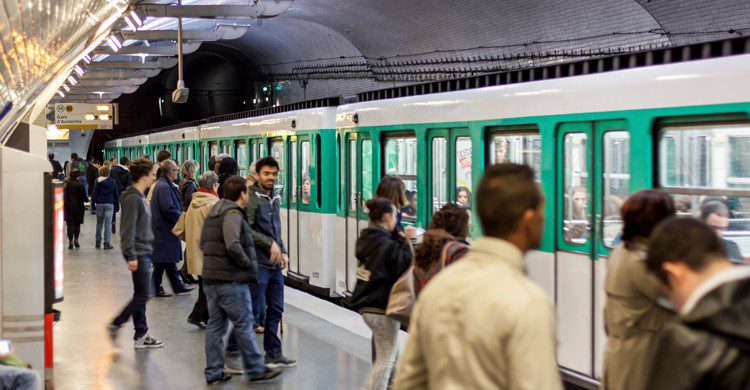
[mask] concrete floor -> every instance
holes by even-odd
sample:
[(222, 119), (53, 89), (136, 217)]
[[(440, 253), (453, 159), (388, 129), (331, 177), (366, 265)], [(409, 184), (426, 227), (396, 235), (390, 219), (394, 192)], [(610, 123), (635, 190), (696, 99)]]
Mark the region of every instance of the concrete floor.
[[(114, 250), (106, 251), (94, 249), (95, 217), (87, 214), (82, 230), (81, 249), (65, 252), (65, 300), (54, 307), (62, 312), (61, 320), (54, 326), (54, 384), (57, 389), (197, 389), (206, 387), (203, 371), (205, 361), (203, 331), (187, 323), (186, 319), (197, 297), (197, 288), (191, 295), (167, 298), (154, 298), (148, 303), (147, 315), (151, 334), (165, 342), (165, 348), (135, 351), (132, 345), (133, 328), (130, 323), (122, 327), (118, 348), (112, 348), (104, 328), (129, 300), (132, 294), (131, 278), (119, 250), (119, 235), (113, 235)], [(364, 326), (355, 314), (337, 311), (342, 309), (303, 293), (287, 289), (288, 298), (284, 320), (283, 350), (285, 354), (299, 362), (297, 367), (286, 369), (282, 376), (271, 382), (251, 386), (262, 389), (357, 389), (364, 381), (370, 368), (370, 343)], [(231, 382), (210, 387), (227, 389), (249, 387), (236, 375)], [(337, 312), (330, 316), (306, 311), (311, 306)], [(322, 318), (343, 318), (347, 320), (336, 325)], [(298, 302), (296, 307), (290, 301)]]

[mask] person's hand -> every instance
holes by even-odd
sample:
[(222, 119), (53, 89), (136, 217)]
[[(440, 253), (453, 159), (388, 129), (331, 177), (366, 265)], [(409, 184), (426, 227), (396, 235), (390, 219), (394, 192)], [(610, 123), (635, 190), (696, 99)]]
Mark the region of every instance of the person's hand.
[(281, 254), (282, 256), (281, 250), (277, 243), (273, 242), (270, 249), (270, 257), (269, 261), (273, 264), (280, 264), (281, 260)]
[(415, 227), (411, 226), (406, 226), (404, 229), (405, 234), (406, 232), (406, 238), (413, 239), (411, 240), (416, 239), (417, 235), (417, 230)]
[(282, 253), (281, 256), (281, 268), (282, 270), (285, 269), (289, 261), (288, 255)]
[(130, 260), (132, 261), (127, 261), (129, 271), (135, 272), (138, 268), (138, 261), (136, 260)]
[(399, 237), (406, 239), (407, 238), (407, 234), (406, 236), (405, 232), (399, 232), (397, 233)]

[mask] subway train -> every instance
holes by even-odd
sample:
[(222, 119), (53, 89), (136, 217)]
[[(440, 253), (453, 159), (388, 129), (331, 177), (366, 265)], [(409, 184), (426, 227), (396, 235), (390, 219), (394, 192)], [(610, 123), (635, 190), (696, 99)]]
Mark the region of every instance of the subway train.
[[(732, 220), (725, 236), (736, 241), (746, 257), (750, 251), (750, 133), (750, 54), (724, 57), (493, 86), (340, 104), (264, 114), (262, 110), (213, 118), (105, 143), (105, 156), (136, 158), (166, 149), (180, 162), (195, 158), (205, 171), (210, 156), (224, 152), (236, 157), (244, 175), (252, 161), (270, 154), (282, 165), (278, 190), (282, 193), (284, 234), (290, 257), (287, 281), (330, 296), (346, 296), (355, 286), (354, 244), (360, 231), (368, 224), (363, 201), (372, 197), (381, 176), (396, 175), (405, 181), (410, 206), (403, 223), (427, 228), (432, 213), (448, 202), (459, 202), (471, 211), (472, 194), (486, 165), (508, 161), (531, 165), (545, 197), (546, 228), (542, 246), (526, 256), (528, 272), (556, 304), (559, 340), (558, 363), (567, 374), (592, 382), (601, 375), (605, 336), (602, 319), (606, 258), (621, 231), (619, 209), (627, 195), (641, 188), (660, 188), (675, 197), (680, 213), (696, 215), (701, 202), (708, 197), (723, 197), (732, 207)], [(471, 220), (473, 238), (482, 234), (475, 217)]]

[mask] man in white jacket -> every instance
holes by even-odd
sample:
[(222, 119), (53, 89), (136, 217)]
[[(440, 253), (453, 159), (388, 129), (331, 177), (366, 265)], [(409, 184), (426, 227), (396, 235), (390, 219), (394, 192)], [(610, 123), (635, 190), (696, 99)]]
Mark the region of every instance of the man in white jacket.
[(514, 164), (498, 164), (487, 169), (476, 193), (477, 211), (485, 236), (475, 240), (468, 254), (435, 276), (419, 296), (411, 317), (408, 342), (395, 379), (395, 389), (505, 389), (522, 390), (561, 389), (562, 385), (556, 360), (556, 336), (553, 306), (542, 290), (528, 278), (525, 272), (524, 253), (540, 246), (544, 226), (543, 198), (534, 179), (533, 171), (527, 166)]

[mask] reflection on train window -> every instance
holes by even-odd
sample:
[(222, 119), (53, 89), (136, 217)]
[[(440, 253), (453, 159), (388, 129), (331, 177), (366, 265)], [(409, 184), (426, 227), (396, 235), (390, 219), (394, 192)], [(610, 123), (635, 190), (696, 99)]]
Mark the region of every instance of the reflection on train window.
[[(417, 166), (417, 142), (415, 137), (396, 137), (387, 139), (385, 150), (385, 173), (399, 177), (404, 182), (407, 195), (413, 197), (418, 196), (416, 176)], [(414, 221), (416, 217), (414, 216), (403, 215), (403, 219), (407, 221)]]
[(472, 150), (471, 139), (467, 136), (455, 138), (455, 198), (456, 204), (467, 210), (471, 210), (472, 192)]
[(493, 164), (508, 162), (528, 165), (532, 168), (535, 174), (535, 180), (540, 181), (541, 163), (541, 136), (537, 134), (528, 134), (511, 133), (503, 134), (493, 135), (489, 144), (489, 149), (490, 163)]
[(219, 154), (219, 150), (218, 145), (216, 141), (211, 141), (210, 143), (209, 141), (210, 156), (216, 156)]
[(302, 174), (301, 193), (301, 199), (303, 204), (311, 204), (311, 189), (310, 166), (310, 141), (302, 141), (300, 147), (301, 145), (301, 170)]
[(357, 187), (357, 150), (356, 139), (349, 139), (349, 144), (349, 211), (356, 214), (357, 208), (357, 202), (358, 198)]
[(587, 244), (589, 237), (589, 208), (588, 167), (587, 135), (582, 133), (567, 133), (564, 139), (564, 182), (565, 188), (564, 225), (564, 237), (567, 242), (578, 244)]
[(664, 128), (660, 135), (660, 156), (659, 167), (661, 187), (673, 196), (678, 214), (689, 215), (702, 219), (721, 237), (731, 261), (742, 261), (750, 256), (750, 125), (744, 124), (721, 125), (722, 124), (693, 126), (672, 126)]
[(253, 143), (252, 145), (251, 152), (252, 153), (251, 156), (252, 161), (250, 162), (252, 163), (256, 162), (259, 159), (258, 154), (258, 145), (257, 143)]
[[(444, 205), (448, 202), (447, 183), (447, 140), (443, 137), (432, 138), (432, 155), (430, 161), (432, 165), (432, 207), (431, 214), (435, 213)], [(416, 214), (416, 206), (413, 209)]]
[(202, 155), (203, 161), (202, 159), (203, 170), (206, 171), (208, 170), (209, 152), (208, 146), (204, 143), (202, 146)]
[(290, 144), (291, 160), (290, 172), (291, 178), (291, 203), (296, 203), (299, 192), (298, 181), (297, 156), (297, 142), (293, 140)]
[(625, 131), (609, 131), (604, 134), (603, 141), (603, 160), (602, 181), (603, 185), (602, 202), (603, 208), (601, 236), (603, 244), (607, 247), (612, 247), (623, 226), (620, 214), (620, 208), (629, 194), (630, 166), (630, 156), (629, 133)]
[(271, 143), (271, 156), (275, 158), (279, 165), (278, 181), (275, 187), (276, 192), (284, 199), (285, 197), (284, 190), (285, 170), (285, 165), (284, 144), (282, 140), (276, 140)]
[(239, 169), (239, 174), (244, 177), (246, 175), (247, 167), (247, 148), (245, 140), (236, 140), (235, 143), (235, 154), (237, 161)]
[(362, 187), (361, 210), (365, 210), (365, 202), (368, 200), (373, 198), (373, 169), (372, 152), (373, 154), (372, 141), (369, 139), (362, 139), (362, 163)]

